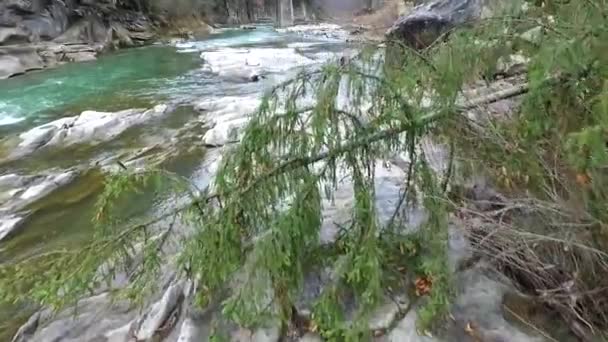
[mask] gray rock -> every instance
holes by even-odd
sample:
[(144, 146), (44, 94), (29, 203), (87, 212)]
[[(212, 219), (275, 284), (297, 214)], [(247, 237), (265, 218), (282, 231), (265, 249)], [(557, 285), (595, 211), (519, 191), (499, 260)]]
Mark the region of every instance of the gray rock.
[(25, 218), (17, 216), (10, 216), (6, 217), (0, 217), (0, 241), (11, 236), (15, 231), (19, 229)]
[(497, 72), (506, 76), (511, 76), (516, 75), (525, 71), (530, 59), (520, 54), (513, 54), (511, 55), (499, 58), (497, 65)]
[(369, 329), (373, 331), (380, 330), (384, 330), (389, 328), (396, 319), (401, 312), (406, 309), (409, 303), (408, 297), (404, 295), (396, 298), (385, 298), (384, 303), (372, 312), (369, 322)]
[(9, 158), (13, 159), (22, 157), (44, 147), (67, 146), (80, 143), (88, 143), (95, 144), (113, 139), (129, 128), (165, 114), (168, 109), (166, 105), (159, 105), (147, 111), (139, 109), (130, 109), (114, 113), (86, 111), (77, 116), (62, 118), (44, 125), (34, 128), (19, 135), (21, 141)]
[(184, 282), (182, 281), (177, 282), (177, 283), (170, 285), (159, 302), (153, 304), (147, 313), (142, 318), (138, 324), (138, 328), (135, 333), (138, 340), (147, 340), (153, 337), (164, 322), (168, 319), (170, 315), (176, 308), (180, 299), (183, 295), (184, 289)]
[(540, 26), (536, 26), (521, 34), (519, 37), (523, 40), (530, 43), (534, 44), (538, 44), (541, 42), (543, 35), (543, 28)]
[(482, 18), (487, 17), (498, 11), (502, 5), (508, 3), (501, 0), (430, 0), (418, 5), (408, 14), (398, 19), (388, 31), (387, 36), (391, 39), (401, 40), (410, 46), (419, 49), (425, 48), (436, 40), (439, 36), (457, 26), (470, 23)]
[(95, 52), (83, 51), (84, 52), (70, 53), (65, 55), (64, 61), (75, 62), (80, 62), (93, 61), (97, 59), (97, 55)]
[(63, 1), (53, 0), (46, 2), (35, 0), (30, 2), (28, 6), (24, 6), (25, 3), (18, 5), (9, 5), (9, 10), (13, 10), (18, 14), (29, 12), (21, 16), (21, 20), (19, 26), (24, 28), (29, 34), (29, 41), (34, 42), (42, 40), (50, 40), (58, 36), (66, 30), (68, 25), (68, 18), (70, 10)]
[(131, 39), (129, 31), (121, 24), (117, 22), (112, 22), (110, 25), (112, 32), (112, 37), (117, 40), (120, 46), (127, 46), (125, 47), (133, 46), (134, 44), (133, 40)]
[(99, 341), (99, 337), (104, 335), (102, 333), (116, 326), (120, 326), (131, 320), (133, 315), (129, 311), (130, 306), (125, 301), (111, 301), (110, 295), (106, 293), (83, 299), (78, 304), (78, 311), (66, 310), (55, 314), (50, 310), (44, 309), (33, 315), (26, 324), (22, 326), (13, 338), (13, 342), (42, 342), (57, 341), (66, 342), (89, 341)]
[[(412, 310), (400, 321), (396, 328), (391, 331), (383, 340), (387, 342), (440, 342), (437, 338), (429, 336), (421, 335), (418, 332), (416, 324), (418, 318), (416, 312)], [(462, 340), (454, 339), (450, 341), (460, 341)]]
[(23, 224), (26, 217), (32, 213), (31, 205), (45, 198), (55, 191), (69, 184), (78, 176), (79, 172), (72, 170), (67, 171), (36, 176), (23, 176), (11, 174), (0, 177), (0, 241), (10, 238)]
[(247, 97), (227, 97), (202, 101), (195, 106), (197, 110), (204, 113), (204, 118), (211, 127), (203, 136), (203, 143), (209, 146), (222, 146), (228, 143), (237, 141), (240, 137), (240, 132), (249, 120), (249, 116), (256, 110), (260, 103), (260, 98), (249, 96)]
[(204, 330), (204, 325), (189, 317), (187, 317), (182, 323), (181, 328), (180, 326), (179, 334), (177, 338), (177, 342), (193, 342), (206, 341), (208, 333)]
[(451, 313), (454, 321), (448, 332), (449, 336), (459, 336), (463, 339), (470, 334), (466, 332), (467, 325), (473, 328), (478, 339), (485, 341), (508, 341), (537, 342), (544, 341), (543, 338), (526, 333), (505, 320), (502, 307), (503, 297), (506, 293), (516, 291), (509, 281), (495, 273), (486, 265), (482, 263), (457, 275), (456, 281), (458, 292)]
[(23, 43), (27, 43), (29, 40), (29, 32), (24, 29), (25, 28), (19, 27), (4, 27), (0, 26), (0, 45), (6, 45)]
[(54, 39), (55, 42), (62, 43), (103, 43), (108, 42), (111, 37), (111, 32), (107, 26), (103, 23), (99, 17), (95, 16), (87, 16), (70, 26), (70, 28), (61, 35)]
[(233, 120), (218, 122), (213, 128), (206, 132), (203, 138), (204, 144), (208, 146), (214, 147), (218, 147), (223, 146), (229, 143), (238, 141), (239, 139), (240, 132), (246, 125), (248, 121), (248, 118), (239, 118)]
[[(399, 167), (389, 164), (387, 165), (381, 160), (376, 161), (375, 178), (376, 211), (381, 225), (387, 225), (390, 221), (394, 214), (400, 201), (404, 183), (406, 178), (406, 171)], [(339, 228), (336, 224), (347, 227), (350, 220), (353, 207), (354, 192), (352, 178), (343, 174), (339, 174), (337, 178), (342, 180), (338, 187), (334, 192), (332, 197), (323, 201), (323, 224), (321, 232), (321, 241), (325, 243), (330, 243), (336, 240)], [(403, 224), (404, 232), (413, 232), (417, 230), (426, 219), (426, 214), (422, 207), (408, 206), (403, 206), (397, 214)]]
[(28, 71), (40, 69), (44, 68), (44, 64), (43, 61), (34, 48), (30, 47), (0, 47), (0, 79), (5, 79), (17, 75), (23, 74)]

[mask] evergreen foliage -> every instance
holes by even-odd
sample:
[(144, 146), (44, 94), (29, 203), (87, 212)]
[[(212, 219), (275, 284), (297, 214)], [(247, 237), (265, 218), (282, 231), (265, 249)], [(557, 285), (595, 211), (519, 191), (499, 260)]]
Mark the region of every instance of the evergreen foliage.
[[(212, 187), (202, 192), (173, 175), (160, 171), (121, 175), (109, 181), (96, 218), (96, 234), (89, 245), (73, 251), (59, 251), (0, 266), (0, 300), (11, 302), (29, 300), (58, 308), (68, 305), (112, 279), (121, 270), (132, 276), (128, 287), (116, 291), (136, 301), (150, 292), (164, 263), (177, 262), (184, 275), (196, 280), (198, 303), (203, 306), (218, 299), (223, 300), (223, 314), (241, 325), (256, 326), (277, 318), (286, 326), (294, 317), (294, 306), (306, 273), (323, 266), (332, 269), (332, 280), (314, 306), (312, 320), (324, 337), (333, 341), (368, 340), (367, 318), (385, 294), (406, 278), (399, 270), (405, 265), (412, 274), (432, 280), (433, 288), (420, 308), (420, 328), (427, 329), (446, 315), (450, 297), (450, 278), (446, 254), (448, 213), (451, 209), (444, 193), (450, 177), (434, 171), (419, 144), (425, 139), (448, 140), (461, 149), (473, 147), (481, 162), (492, 168), (527, 177), (527, 182), (543, 189), (549, 179), (542, 164), (548, 151), (558, 153), (565, 169), (586, 174), (594, 184), (584, 190), (585, 209), (596, 221), (594, 232), (603, 236), (606, 225), (606, 133), (608, 129), (608, 57), (607, 3), (603, 0), (531, 3), (524, 13), (520, 2), (513, 14), (484, 20), (473, 27), (455, 29), (446, 42), (442, 40), (422, 51), (415, 51), (397, 42), (391, 42), (386, 64), (377, 48), (365, 49), (349, 63), (331, 62), (318, 71), (308, 71), (270, 91), (244, 132), (241, 143), (226, 153)], [(406, 152), (412, 161), (404, 187), (403, 205), (422, 205), (430, 215), (420, 232), (407, 236), (398, 212), (386, 227), (379, 221), (375, 206), (374, 175), (376, 162)], [(157, 181), (160, 190), (191, 191), (192, 202), (153, 220), (128, 224), (112, 221), (112, 203), (124, 192), (151, 181)], [(481, 105), (524, 94), (524, 107), (510, 124), (495, 128), (518, 145), (479, 144), (462, 135), (462, 114)], [(498, 60), (517, 51), (531, 58), (524, 85), (502, 93), (498, 97), (465, 100), (461, 92), (479, 79), (494, 77)], [(337, 240), (328, 246), (319, 243), (323, 198), (330, 199), (345, 174), (353, 180), (354, 202), (349, 227), (343, 227)], [(163, 260), (163, 246), (177, 219), (192, 228), (175, 260)], [(341, 307), (343, 296), (355, 296), (358, 306), (352, 318)], [(540, 26), (541, 38), (536, 43), (521, 39), (521, 33)], [(343, 104), (345, 89), (349, 93), (347, 105)]]

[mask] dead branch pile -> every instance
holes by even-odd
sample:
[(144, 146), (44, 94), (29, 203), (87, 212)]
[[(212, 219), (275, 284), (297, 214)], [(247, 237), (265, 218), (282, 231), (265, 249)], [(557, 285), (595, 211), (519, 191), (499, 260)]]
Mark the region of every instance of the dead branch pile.
[(468, 201), (459, 211), (461, 218), (466, 220), (468, 234), (475, 252), (490, 260), (524, 292), (533, 296), (561, 315), (575, 334), (584, 340), (588, 340), (608, 329), (608, 260), (608, 254), (599, 249), (589, 228), (593, 223), (576, 217), (565, 207), (552, 202), (529, 199), (499, 199), (495, 196), (487, 199)]

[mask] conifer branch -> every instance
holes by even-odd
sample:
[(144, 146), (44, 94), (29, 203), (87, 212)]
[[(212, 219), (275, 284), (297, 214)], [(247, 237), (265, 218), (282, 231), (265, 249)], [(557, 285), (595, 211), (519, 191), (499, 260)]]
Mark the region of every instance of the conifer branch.
[[(266, 173), (258, 177), (251, 182), (242, 190), (236, 192), (241, 196), (246, 194), (253, 190), (261, 183), (282, 173), (302, 167), (308, 166), (324, 160), (332, 159), (336, 159), (346, 153), (368, 146), (373, 143), (391, 138), (403, 133), (413, 128), (417, 128), (425, 126), (447, 115), (444, 111), (443, 113), (429, 113), (412, 122), (404, 123), (395, 127), (384, 129), (351, 142), (343, 144), (338, 147), (328, 151), (322, 152), (313, 156), (303, 157), (295, 157), (285, 161)], [(226, 196), (226, 194), (218, 193), (214, 193), (204, 196), (200, 196), (185, 205), (181, 206), (162, 215), (131, 227), (117, 236), (119, 240), (137, 230), (142, 229), (175, 215), (183, 212), (191, 208), (200, 204), (206, 204), (212, 201)], [(528, 91), (528, 84), (522, 84), (482, 97), (469, 101), (464, 105), (457, 107), (456, 113), (461, 114), (478, 107), (514, 97), (524, 94)]]

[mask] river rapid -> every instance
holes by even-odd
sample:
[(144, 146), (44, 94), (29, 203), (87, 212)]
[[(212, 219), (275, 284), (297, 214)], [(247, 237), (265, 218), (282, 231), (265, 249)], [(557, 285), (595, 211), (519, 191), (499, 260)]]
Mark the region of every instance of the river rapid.
[[(71, 64), (0, 81), (0, 262), (7, 262), (59, 248), (74, 248), (92, 236), (95, 205), (107, 175), (117, 171), (117, 161), (132, 167), (158, 166), (177, 173), (200, 187), (207, 185), (219, 150), (212, 147), (224, 145), (255, 109), (263, 92), (274, 84), (293, 76), (303, 68), (314, 68), (331, 59), (340, 57), (346, 47), (346, 34), (336, 26), (281, 30), (260, 25), (254, 30), (222, 29), (204, 40), (174, 42), (124, 50), (102, 56), (96, 61)], [(164, 198), (151, 191), (131, 195), (118, 205), (118, 216), (131, 218), (153, 215), (175, 204), (175, 198)], [(0, 340), (7, 341), (31, 312), (26, 307), (0, 308)]]

